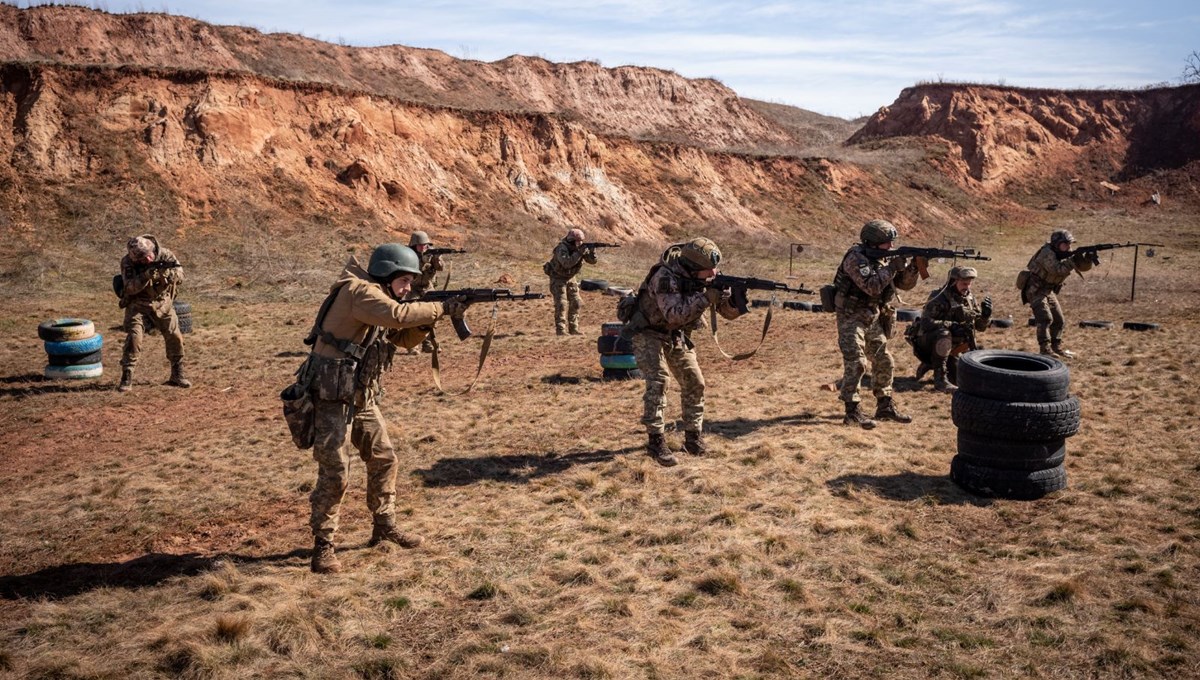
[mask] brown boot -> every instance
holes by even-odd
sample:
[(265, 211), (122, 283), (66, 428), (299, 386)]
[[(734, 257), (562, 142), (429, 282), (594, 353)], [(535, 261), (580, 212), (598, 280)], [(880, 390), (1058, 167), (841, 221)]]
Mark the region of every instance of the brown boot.
[(663, 433), (650, 433), (648, 436), (647, 453), (660, 465), (668, 467), (676, 465), (678, 461), (675, 456), (670, 450), (667, 444)]
[(875, 428), (877, 424), (876, 421), (871, 419), (862, 411), (860, 402), (845, 402), (845, 416), (843, 420), (843, 424), (857, 424), (867, 430)]
[(915, 377), (916, 382), (920, 382), (924, 377), (931, 369), (930, 365), (924, 362), (920, 362), (916, 370)]
[(132, 389), (133, 379), (133, 375), (132, 368), (126, 367), (122, 369), (122, 373), (120, 381), (116, 389), (119, 392), (127, 392)]
[(1042, 355), (1053, 356), (1054, 353), (1048, 343), (1039, 343), (1039, 353)]
[(311, 571), (320, 574), (341, 572), (341, 566), (336, 554), (332, 542), (319, 538), (315, 538), (311, 561)]
[[(1064, 348), (1061, 340), (1053, 340), (1051, 344), (1051, 352), (1056, 355), (1066, 358), (1073, 358), (1077, 355), (1073, 352)], [(1047, 352), (1043, 352), (1044, 355)]]
[(909, 415), (897, 412), (893, 399), (890, 397), (878, 397), (877, 409), (874, 417), (878, 420), (888, 420), (900, 423), (911, 423), (913, 418)]
[(185, 377), (183, 367), (183, 361), (179, 360), (172, 364), (171, 376), (167, 382), (168, 385), (184, 388), (188, 388), (192, 387), (192, 383)]
[(569, 334), (572, 335), (582, 335), (582, 333), (578, 327), (574, 326), (569, 329)]
[(934, 387), (935, 391), (946, 393), (952, 393), (957, 390), (956, 385), (949, 381), (946, 375), (946, 370), (944, 365), (938, 365), (934, 367)]
[(399, 531), (394, 525), (388, 524), (375, 524), (372, 535), (368, 542), (368, 546), (374, 546), (383, 541), (394, 543), (404, 548), (415, 548), (423, 543), (423, 537), (414, 533), (408, 533)]
[(707, 454), (707, 449), (702, 432), (685, 431), (684, 450), (689, 454), (695, 456), (703, 456)]

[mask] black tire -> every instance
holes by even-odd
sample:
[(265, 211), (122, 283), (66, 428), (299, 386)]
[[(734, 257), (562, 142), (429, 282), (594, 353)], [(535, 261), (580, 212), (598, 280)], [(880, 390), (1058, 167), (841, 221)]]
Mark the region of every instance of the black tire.
[(1037, 402), (1057, 402), (1066, 399), (1069, 393), (1069, 370), (1065, 363), (1055, 358), (1043, 355), (1017, 351), (996, 349), (992, 350), (977, 350), (960, 355), (957, 385), (960, 391), (977, 397), (1002, 401)]
[(1123, 322), (1123, 329), (1138, 331), (1145, 331), (1156, 330), (1160, 328), (1160, 324), (1145, 322)]
[(1065, 468), (1061, 465), (1046, 469), (1033, 471), (1025, 470), (1010, 470), (974, 465), (956, 455), (951, 462), (950, 478), (967, 492), (986, 497), (996, 497), (1020, 500), (1032, 500), (1040, 498), (1051, 492), (1067, 488), (1067, 476)]
[(41, 322), (38, 327), (38, 336), (41, 340), (49, 342), (57, 342), (81, 340), (91, 337), (95, 334), (95, 326), (91, 320), (79, 318), (57, 318)]
[(94, 364), (102, 363), (102, 349), (98, 349), (92, 352), (84, 354), (68, 355), (48, 355), (47, 359), (50, 366), (72, 366)]
[(603, 369), (603, 380), (637, 380), (643, 377), (642, 372), (638, 369)]
[(1051, 468), (1061, 465), (1065, 460), (1066, 449), (1065, 438), (1041, 442), (1031, 442), (995, 439), (983, 437), (959, 430), (957, 440), (957, 453), (965, 461), (974, 465), (1001, 469), (1034, 471)]
[(906, 321), (906, 322), (919, 320), (921, 316), (921, 311), (914, 309), (896, 309), (896, 317), (898, 321)]
[(1113, 328), (1113, 323), (1108, 321), (1096, 320), (1086, 320), (1078, 322), (1080, 328), (1109, 329)]
[(994, 318), (989, 321), (989, 327), (994, 328), (1011, 328), (1013, 325), (1013, 320), (1006, 318), (1003, 319), (999, 318)]
[(597, 291), (606, 289), (609, 285), (607, 281), (603, 280), (594, 280), (584, 279), (580, 281), (580, 289), (584, 291)]
[(750, 307), (756, 308), (769, 307), (772, 301), (768, 300), (758, 299), (750, 300)]
[(192, 307), (190, 303), (179, 301), (175, 301), (173, 304), (176, 314), (180, 316), (186, 315), (190, 315), (192, 311)]
[(607, 322), (602, 324), (601, 331), (602, 336), (612, 336), (619, 335), (624, 327), (624, 324), (620, 322)]
[(188, 315), (182, 315), (178, 316), (178, 323), (181, 334), (189, 334), (193, 332), (193, 320), (189, 313)]
[(1037, 403), (1025, 402), (1008, 402), (979, 398), (960, 390), (954, 393), (952, 400), (952, 421), (961, 430), (984, 437), (1022, 441), (1048, 441), (1070, 437), (1078, 432), (1081, 419), (1080, 401), (1074, 396), (1062, 401)]
[(601, 336), (597, 338), (597, 350), (602, 355), (609, 355), (616, 354), (627, 355), (633, 353), (633, 345), (632, 340), (623, 338), (619, 336)]
[(820, 303), (812, 303), (810, 307), (809, 311), (816, 312), (821, 312), (825, 311), (823, 305)]
[(789, 301), (782, 301), (781, 304), (782, 308), (792, 310), (799, 311), (802, 309), (798, 301)]

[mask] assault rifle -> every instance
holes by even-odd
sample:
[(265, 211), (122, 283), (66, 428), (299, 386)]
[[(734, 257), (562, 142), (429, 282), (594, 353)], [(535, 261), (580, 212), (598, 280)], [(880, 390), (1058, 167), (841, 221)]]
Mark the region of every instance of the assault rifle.
[(1109, 250), (1123, 248), (1134, 248), (1142, 246), (1157, 247), (1166, 247), (1162, 244), (1144, 243), (1125, 242), (1127, 243), (1105, 243), (1079, 247), (1064, 253), (1055, 251), (1058, 259), (1065, 259), (1081, 253), (1096, 265), (1100, 265), (1098, 252), (1104, 250)]
[(580, 247), (585, 250), (589, 250), (593, 251), (599, 248), (617, 248), (622, 247), (621, 244), (616, 244), (600, 242), (583, 242)]
[(135, 264), (133, 268), (139, 271), (150, 270), (163, 270), (183, 267), (180, 262), (158, 261), (156, 260), (149, 263), (141, 264)]
[(704, 287), (731, 291), (730, 303), (742, 314), (748, 312), (748, 300), (747, 291), (751, 289), (777, 291), (810, 295), (815, 295), (815, 291), (807, 289), (803, 285), (793, 288), (784, 283), (769, 280), (750, 277), (739, 277), (722, 274), (718, 274), (710, 280), (704, 283)]
[[(542, 293), (532, 293), (527, 286), (524, 293), (514, 293), (507, 289), (485, 288), (473, 288), (450, 290), (433, 290), (425, 292), (419, 300), (425, 301), (443, 301), (455, 298), (461, 298), (469, 304), (507, 300), (527, 300), (540, 299), (546, 296)], [(462, 317), (450, 317), (459, 340), (465, 340), (473, 334)]]
[(983, 256), (971, 247), (960, 250), (924, 247), (903, 246), (885, 250), (863, 246), (864, 253), (870, 258), (877, 259), (892, 257), (914, 257), (921, 280), (928, 279), (929, 273), (927, 268), (928, 260), (932, 258), (942, 258), (984, 260), (990, 261), (989, 257)]
[(424, 254), (432, 256), (439, 256), (451, 254), (465, 254), (469, 251), (462, 249), (457, 249), (445, 247), (439, 248), (427, 248)]

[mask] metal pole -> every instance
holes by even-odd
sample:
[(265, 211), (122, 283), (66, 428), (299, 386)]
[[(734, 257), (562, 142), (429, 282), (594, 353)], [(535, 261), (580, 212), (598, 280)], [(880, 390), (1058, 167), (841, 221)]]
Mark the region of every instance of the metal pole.
[(1130, 302), (1134, 302), (1135, 296), (1136, 286), (1137, 268), (1140, 249), (1140, 243), (1135, 246), (1135, 256), (1131, 284), (1131, 291)]

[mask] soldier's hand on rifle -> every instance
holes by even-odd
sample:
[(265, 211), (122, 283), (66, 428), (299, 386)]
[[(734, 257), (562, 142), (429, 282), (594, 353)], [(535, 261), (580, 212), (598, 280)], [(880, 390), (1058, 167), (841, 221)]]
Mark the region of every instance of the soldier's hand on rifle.
[(887, 266), (894, 274), (898, 274), (908, 267), (910, 263), (910, 258), (902, 256), (894, 256), (889, 261)]
[(1099, 255), (1097, 251), (1090, 251), (1088, 254), (1088, 260), (1095, 266), (1099, 266), (1101, 263)]
[(710, 287), (705, 289), (705, 295), (710, 305), (718, 305), (723, 299), (727, 299), (731, 296), (729, 291), (714, 287)]
[(463, 295), (443, 300), (443, 312), (444, 316), (448, 316), (454, 318), (461, 318), (470, 304)]
[(983, 318), (990, 318), (993, 311), (993, 302), (990, 295), (984, 298), (981, 304), (981, 313)]

